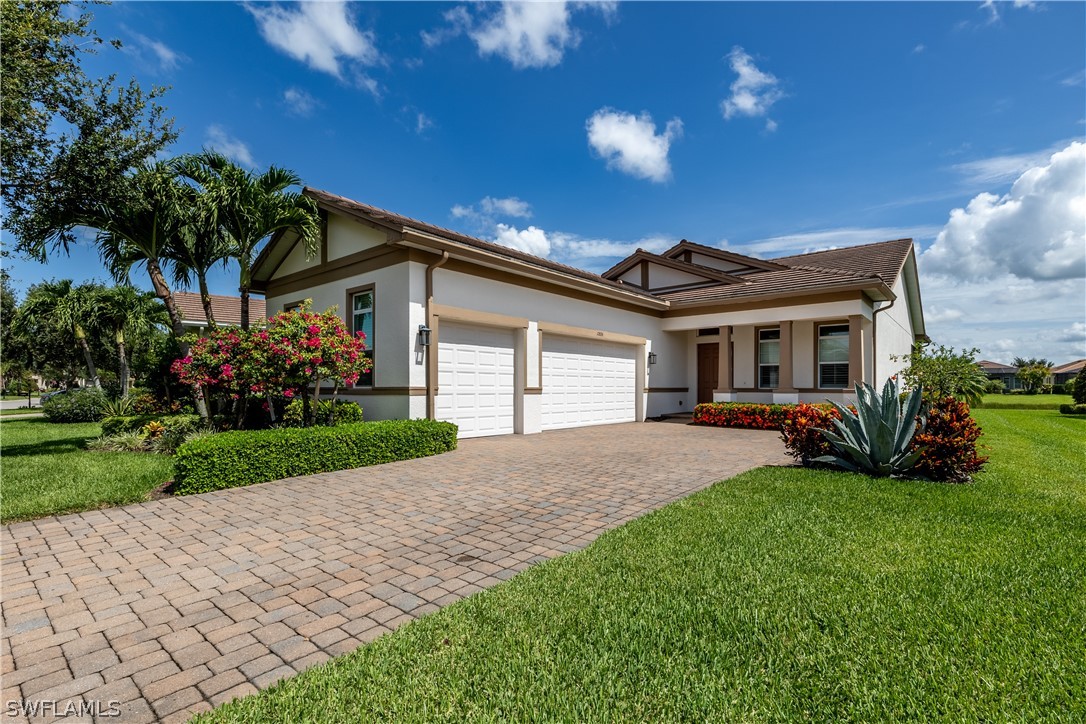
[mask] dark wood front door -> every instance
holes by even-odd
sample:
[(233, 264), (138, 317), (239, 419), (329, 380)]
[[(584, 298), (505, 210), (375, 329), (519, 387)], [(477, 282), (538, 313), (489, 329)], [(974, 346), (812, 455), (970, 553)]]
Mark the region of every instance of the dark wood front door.
[(719, 346), (717, 342), (700, 344), (696, 347), (698, 352), (697, 361), (697, 403), (713, 402), (713, 391), (718, 387), (719, 357)]

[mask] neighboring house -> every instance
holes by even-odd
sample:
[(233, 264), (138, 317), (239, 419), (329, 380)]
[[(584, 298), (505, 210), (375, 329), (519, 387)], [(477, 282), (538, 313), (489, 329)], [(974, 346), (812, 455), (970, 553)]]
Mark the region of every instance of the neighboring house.
[[(205, 311), (199, 294), (188, 292), (174, 292), (173, 297), (182, 316), (182, 323), (187, 331), (203, 335), (206, 331), (208, 324)], [(241, 320), (240, 307), (241, 297), (212, 294), (211, 299), (212, 312), (218, 325), (239, 325)], [(264, 327), (267, 316), (265, 300), (258, 297), (250, 297), (250, 324), (255, 327)]]
[(309, 259), (293, 233), (276, 234), (254, 263), (254, 287), (266, 294), (269, 311), (278, 312), (311, 297), (317, 310), (336, 305), (352, 329), (366, 332), (375, 369), (345, 393), (363, 405), (369, 419), (429, 417), (457, 422), (463, 437), (543, 430), (629, 421), (692, 409), (697, 402), (720, 400), (780, 402), (842, 400), (854, 380), (880, 383), (904, 366), (892, 356), (908, 354), (915, 340), (926, 339), (914, 248), (908, 239), (764, 260), (684, 241), (659, 255), (639, 250), (601, 276), (316, 190), (304, 190), (321, 209), (323, 228), (319, 253)]
[(1013, 366), (991, 361), (982, 360), (977, 363), (990, 380), (997, 380), (1003, 383), (1005, 389), (1010, 390), (1021, 389), (1023, 386), (1021, 382), (1017, 377), (1018, 368)]
[(1052, 375), (1053, 384), (1064, 384), (1073, 380), (1086, 366), (1086, 359), (1080, 359), (1052, 368)]

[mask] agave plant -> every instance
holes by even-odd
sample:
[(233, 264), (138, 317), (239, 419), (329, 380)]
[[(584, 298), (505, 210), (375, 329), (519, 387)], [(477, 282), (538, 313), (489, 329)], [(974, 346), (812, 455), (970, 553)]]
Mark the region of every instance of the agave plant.
[(816, 461), (834, 464), (845, 469), (882, 477), (904, 474), (916, 464), (925, 448), (910, 450), (910, 444), (917, 431), (924, 428), (926, 421), (920, 414), (922, 401), (921, 388), (913, 389), (903, 401), (897, 380), (892, 378), (885, 383), (881, 395), (870, 385), (861, 382), (855, 385), (856, 411), (834, 402), (841, 419), (832, 421), (838, 433), (827, 430), (821, 431), (839, 455), (820, 456)]

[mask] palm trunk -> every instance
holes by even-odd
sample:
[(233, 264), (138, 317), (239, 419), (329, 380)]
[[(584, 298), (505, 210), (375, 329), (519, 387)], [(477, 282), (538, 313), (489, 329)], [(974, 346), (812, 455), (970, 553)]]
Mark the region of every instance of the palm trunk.
[(205, 313), (209, 330), (218, 327), (214, 317), (211, 296), (207, 284), (206, 276), (200, 271), (197, 276), (200, 290), (201, 300)]
[(240, 274), (239, 286), (240, 296), (240, 307), (241, 329), (248, 330), (250, 326), (249, 311), (249, 300), (251, 280), (251, 272), (246, 258), (239, 258)]
[(75, 336), (84, 356), (87, 371), (91, 384), (96, 388), (100, 389), (101, 385), (97, 373), (96, 367), (94, 363), (89, 345), (86, 340), (86, 336), (85, 332), (81, 326), (76, 325), (74, 329)]
[[(172, 331), (178, 343), (182, 356), (188, 356), (189, 346), (184, 340), (185, 332), (181, 316), (157, 259), (150, 258), (145, 261), (155, 294), (164, 302), (170, 319)], [(195, 407), (203, 422), (207, 422), (209, 418), (208, 411), (202, 388), (197, 383), (191, 386)]]
[(126, 352), (126, 347), (123, 329), (118, 327), (115, 337), (118, 349), (118, 366), (120, 382), (120, 393), (122, 398), (126, 398), (129, 393), (129, 378), (130, 374)]

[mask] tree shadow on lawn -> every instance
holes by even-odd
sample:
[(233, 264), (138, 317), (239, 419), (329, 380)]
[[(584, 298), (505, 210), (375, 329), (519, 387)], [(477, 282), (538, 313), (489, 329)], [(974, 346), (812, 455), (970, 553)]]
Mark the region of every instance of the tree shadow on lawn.
[(75, 435), (68, 437), (37, 442), (18, 444), (4, 444), (0, 449), (0, 457), (21, 457), (49, 455), (77, 452), (86, 450), (87, 440), (86, 435)]

